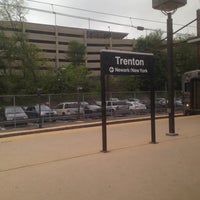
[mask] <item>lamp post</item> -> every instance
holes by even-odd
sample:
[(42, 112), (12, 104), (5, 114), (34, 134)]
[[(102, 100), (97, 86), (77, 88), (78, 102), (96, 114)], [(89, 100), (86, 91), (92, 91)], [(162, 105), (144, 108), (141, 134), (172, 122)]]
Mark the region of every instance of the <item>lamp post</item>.
[(153, 8), (156, 9), (161, 10), (164, 14), (168, 16), (167, 21), (167, 58), (168, 78), (168, 109), (167, 109), (169, 117), (169, 132), (166, 134), (169, 136), (174, 136), (178, 135), (175, 131), (174, 111), (174, 85), (173, 62), (173, 27), (172, 14), (180, 7), (184, 6), (187, 2), (187, 0), (153, 0), (152, 3)]

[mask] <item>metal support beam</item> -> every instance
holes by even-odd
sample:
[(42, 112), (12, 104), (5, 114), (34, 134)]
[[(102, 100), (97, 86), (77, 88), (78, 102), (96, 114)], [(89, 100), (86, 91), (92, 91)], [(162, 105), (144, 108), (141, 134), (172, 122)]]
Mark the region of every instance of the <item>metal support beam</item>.
[[(200, 9), (198, 9), (197, 12), (197, 37), (200, 37)], [(200, 44), (196, 44), (198, 45), (198, 64), (200, 67)]]

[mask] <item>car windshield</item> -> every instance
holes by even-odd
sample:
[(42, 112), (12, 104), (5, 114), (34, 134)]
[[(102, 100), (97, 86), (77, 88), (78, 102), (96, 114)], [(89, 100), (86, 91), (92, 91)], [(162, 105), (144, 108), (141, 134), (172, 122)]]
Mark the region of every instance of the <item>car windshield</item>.
[(23, 109), (20, 107), (8, 107), (5, 109), (5, 113), (8, 114), (20, 113), (24, 113)]

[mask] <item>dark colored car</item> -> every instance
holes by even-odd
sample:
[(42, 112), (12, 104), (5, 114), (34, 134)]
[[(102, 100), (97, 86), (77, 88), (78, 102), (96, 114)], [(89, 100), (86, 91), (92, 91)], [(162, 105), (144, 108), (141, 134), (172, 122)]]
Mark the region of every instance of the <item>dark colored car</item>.
[(0, 109), (0, 118), (1, 122), (4, 126), (8, 125), (12, 125), (25, 124), (25, 126), (28, 122), (28, 117), (26, 113), (24, 111), (22, 107), (18, 106), (7, 106)]
[(101, 107), (97, 105), (88, 105), (84, 106), (85, 117), (88, 118), (97, 118), (101, 117)]
[(38, 104), (34, 106), (31, 106), (27, 107), (26, 111), (25, 111), (29, 118), (30, 118), (34, 119), (39, 120), (41, 116), (42, 121), (56, 121), (57, 116), (57, 112), (54, 110), (53, 110), (48, 106), (44, 104), (38, 105)]

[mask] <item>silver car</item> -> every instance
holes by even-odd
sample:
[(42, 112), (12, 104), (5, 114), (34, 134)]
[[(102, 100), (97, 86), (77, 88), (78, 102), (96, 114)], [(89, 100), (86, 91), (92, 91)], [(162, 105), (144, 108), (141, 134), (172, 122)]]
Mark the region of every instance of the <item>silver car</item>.
[(0, 109), (0, 118), (3, 124), (6, 125), (23, 124), (27, 124), (28, 122), (28, 117), (26, 113), (24, 111), (22, 107), (18, 106), (7, 106)]

